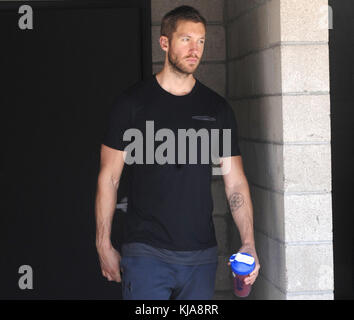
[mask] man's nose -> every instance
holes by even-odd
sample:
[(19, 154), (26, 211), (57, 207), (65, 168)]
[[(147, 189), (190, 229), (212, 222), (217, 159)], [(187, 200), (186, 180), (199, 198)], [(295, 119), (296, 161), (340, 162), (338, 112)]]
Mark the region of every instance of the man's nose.
[(194, 52), (198, 52), (200, 49), (198, 45), (197, 41), (190, 41), (190, 51)]

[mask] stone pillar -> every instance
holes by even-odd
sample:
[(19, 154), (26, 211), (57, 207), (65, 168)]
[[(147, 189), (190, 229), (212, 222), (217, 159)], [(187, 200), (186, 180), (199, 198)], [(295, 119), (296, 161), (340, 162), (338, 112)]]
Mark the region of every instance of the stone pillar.
[[(236, 114), (238, 120), (244, 166), (250, 186), (254, 208), (256, 245), (262, 268), (260, 275), (253, 289), (251, 299), (333, 299), (332, 207), (331, 202), (331, 156), (328, 35), (328, 0), (225, 0), (225, 19), (227, 54), (227, 82), (226, 95)], [(238, 245), (237, 236), (230, 239), (232, 248)]]

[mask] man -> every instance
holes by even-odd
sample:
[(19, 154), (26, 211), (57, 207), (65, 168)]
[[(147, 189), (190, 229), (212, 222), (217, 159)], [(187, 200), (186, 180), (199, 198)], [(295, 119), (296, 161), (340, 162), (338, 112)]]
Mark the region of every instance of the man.
[[(216, 270), (218, 261), (217, 246), (212, 216), (213, 205), (211, 191), (211, 163), (195, 163), (179, 161), (180, 150), (168, 158), (170, 162), (163, 164), (151, 162), (147, 154), (153, 142), (146, 126), (153, 124), (154, 130), (168, 128), (177, 138), (180, 129), (203, 129), (210, 133), (212, 129), (231, 129), (231, 138), (229, 151), (221, 142), (219, 155), (226, 193), (232, 214), (241, 236), (242, 246), (239, 251), (250, 253), (256, 260), (255, 270), (244, 280), (248, 284), (254, 284), (260, 268), (256, 252), (253, 231), (253, 212), (248, 184), (243, 169), (237, 138), (237, 124), (231, 108), (225, 99), (193, 77), (203, 54), (206, 32), (206, 22), (197, 10), (189, 6), (181, 6), (167, 13), (162, 20), (160, 44), (166, 55), (163, 69), (149, 79), (135, 84), (118, 97), (111, 111), (108, 126), (101, 149), (101, 163), (96, 201), (96, 218), (97, 222), (96, 243), (103, 276), (112, 281), (122, 282), (123, 299), (213, 299)], [(113, 248), (110, 240), (112, 217), (115, 210), (120, 177), (127, 155), (129, 144), (127, 133), (132, 127), (144, 133), (144, 162), (131, 164), (132, 173), (128, 202), (128, 209), (121, 254)], [(190, 149), (188, 156), (195, 151), (197, 147)], [(227, 169), (227, 163), (232, 165)]]

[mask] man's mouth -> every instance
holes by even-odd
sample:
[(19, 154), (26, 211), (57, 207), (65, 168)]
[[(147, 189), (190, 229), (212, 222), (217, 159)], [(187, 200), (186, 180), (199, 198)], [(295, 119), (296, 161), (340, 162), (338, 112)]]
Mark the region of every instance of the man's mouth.
[(186, 60), (193, 63), (196, 63), (198, 59), (196, 58), (187, 58)]

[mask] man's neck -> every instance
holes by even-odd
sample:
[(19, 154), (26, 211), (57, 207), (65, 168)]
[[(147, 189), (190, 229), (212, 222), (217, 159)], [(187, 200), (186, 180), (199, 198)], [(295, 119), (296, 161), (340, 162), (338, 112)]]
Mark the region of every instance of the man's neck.
[(180, 76), (175, 73), (163, 70), (156, 74), (156, 79), (161, 87), (172, 94), (177, 95), (184, 95), (189, 93), (193, 88), (195, 84), (196, 80), (193, 75), (193, 74), (186, 75), (182, 75)]

